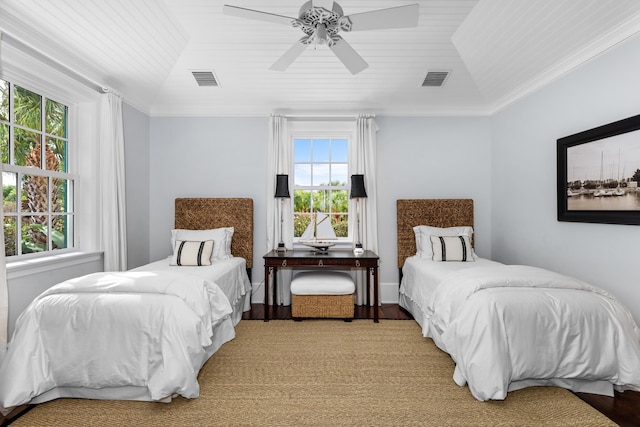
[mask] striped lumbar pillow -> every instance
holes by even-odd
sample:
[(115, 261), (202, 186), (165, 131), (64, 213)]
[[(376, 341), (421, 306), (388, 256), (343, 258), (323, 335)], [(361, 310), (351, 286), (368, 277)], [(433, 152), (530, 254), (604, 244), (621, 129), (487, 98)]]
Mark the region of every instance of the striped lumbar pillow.
[(430, 236), (433, 254), (432, 260), (437, 261), (456, 261), (469, 262), (474, 261), (472, 253), (472, 249), (469, 236), (465, 235), (459, 236), (434, 236)]
[(200, 241), (185, 241), (177, 240), (175, 244), (171, 265), (184, 266), (206, 266), (211, 265), (211, 255), (213, 250), (214, 242), (213, 240)]

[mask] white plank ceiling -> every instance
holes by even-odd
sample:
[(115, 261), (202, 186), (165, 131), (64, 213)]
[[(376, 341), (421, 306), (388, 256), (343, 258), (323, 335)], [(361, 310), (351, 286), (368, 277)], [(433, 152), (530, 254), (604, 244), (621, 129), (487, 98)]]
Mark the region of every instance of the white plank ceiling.
[[(0, 0), (0, 30), (91, 80), (120, 92), (130, 104), (153, 116), (176, 115), (262, 115), (275, 113), (335, 115), (363, 112), (394, 115), (488, 115), (547, 84), (640, 31), (640, 0), (341, 0), (345, 15), (415, 3), (419, 4), (419, 26), (413, 28), (341, 33), (370, 66), (353, 76), (325, 45), (308, 48), (284, 73), (268, 69), (303, 34), (298, 28), (222, 15), (224, 3), (296, 18), (304, 0), (98, 0)], [(442, 87), (421, 87), (428, 71), (446, 71), (450, 73)], [(220, 86), (199, 87), (190, 72), (212, 70)]]

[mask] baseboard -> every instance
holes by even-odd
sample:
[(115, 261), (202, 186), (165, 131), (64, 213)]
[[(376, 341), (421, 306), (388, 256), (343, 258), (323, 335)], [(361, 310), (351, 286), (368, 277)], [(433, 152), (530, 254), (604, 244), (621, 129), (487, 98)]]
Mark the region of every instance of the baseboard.
[[(380, 289), (379, 298), (381, 304), (397, 304), (399, 301), (399, 286), (397, 282), (390, 282), (388, 283), (379, 283)], [(257, 283), (252, 283), (252, 292), (251, 303), (261, 304), (264, 303), (264, 282)]]

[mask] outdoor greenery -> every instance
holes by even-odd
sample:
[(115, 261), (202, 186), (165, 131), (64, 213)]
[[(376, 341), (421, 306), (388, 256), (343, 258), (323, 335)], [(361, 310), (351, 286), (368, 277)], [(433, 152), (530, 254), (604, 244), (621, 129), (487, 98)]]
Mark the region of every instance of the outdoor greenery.
[[(5, 250), (7, 256), (18, 255), (16, 230), (20, 219), (21, 254), (45, 251), (49, 249), (48, 241), (51, 240), (53, 249), (66, 247), (66, 216), (60, 215), (51, 218), (52, 230), (49, 230), (49, 212), (67, 212), (68, 188), (70, 182), (65, 179), (48, 177), (39, 173), (38, 170), (67, 172), (67, 107), (60, 103), (47, 99), (36, 93), (0, 80), (0, 143), (2, 163), (33, 168), (33, 173), (23, 173), (3, 172), (6, 182), (3, 182), (3, 195)], [(11, 102), (10, 91), (14, 91)], [(42, 152), (43, 147), (45, 151), (43, 159)], [(48, 197), (50, 187), (51, 198)], [(18, 193), (20, 198), (18, 206)]]
[[(324, 213), (329, 214), (334, 231), (337, 237), (348, 237), (348, 192), (345, 190), (294, 190), (294, 237), (300, 237), (304, 232), (310, 223), (314, 215), (318, 213)], [(321, 186), (332, 187), (346, 186), (346, 184), (337, 181), (327, 184), (321, 184)]]

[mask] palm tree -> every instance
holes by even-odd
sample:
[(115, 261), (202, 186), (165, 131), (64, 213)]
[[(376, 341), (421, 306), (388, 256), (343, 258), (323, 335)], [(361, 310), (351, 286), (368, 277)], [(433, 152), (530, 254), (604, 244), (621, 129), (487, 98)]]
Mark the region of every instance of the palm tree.
[[(48, 177), (35, 175), (24, 175), (22, 187), (22, 212), (44, 213), (48, 211)], [(48, 217), (44, 215), (35, 215), (33, 216), (26, 216), (22, 218), (23, 228), (26, 232), (23, 236), (23, 240), (30, 251), (38, 251), (47, 250), (47, 237)], [(51, 212), (60, 212), (60, 205), (61, 201), (58, 196), (59, 179), (52, 177), (51, 196)], [(30, 151), (26, 159), (26, 166), (32, 166), (39, 167), (41, 160), (41, 144), (36, 144), (34, 148)], [(50, 150), (46, 148), (45, 153), (47, 170), (57, 170), (59, 162), (56, 155)]]

